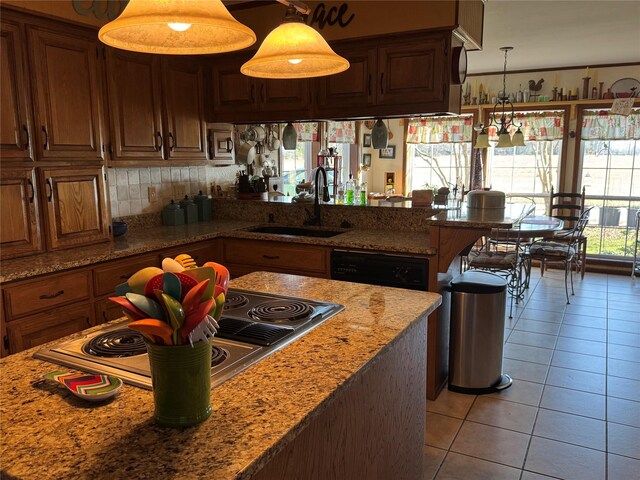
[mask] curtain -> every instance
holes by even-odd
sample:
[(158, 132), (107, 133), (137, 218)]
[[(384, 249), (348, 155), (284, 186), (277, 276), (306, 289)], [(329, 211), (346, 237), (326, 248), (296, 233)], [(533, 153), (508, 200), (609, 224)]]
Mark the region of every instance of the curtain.
[(585, 111), (583, 117), (581, 135), (582, 140), (640, 140), (640, 109), (634, 109), (629, 116), (625, 116), (612, 114), (608, 111)]
[(355, 122), (353, 121), (339, 121), (341, 122), (328, 121), (328, 143), (345, 143), (352, 144), (356, 143)]
[[(521, 128), (525, 141), (542, 141), (559, 140), (563, 139), (564, 127), (564, 112), (560, 111), (552, 112), (516, 112), (514, 120), (514, 124), (524, 124)], [(498, 141), (497, 126), (493, 125), (487, 128), (487, 132), (491, 141)], [(516, 126), (511, 125), (508, 129), (510, 135), (512, 135), (518, 130)]]
[(298, 141), (308, 142), (317, 141), (318, 139), (318, 124), (314, 122), (309, 123), (293, 123), (293, 125), (298, 134)]
[(407, 143), (421, 144), (440, 143), (454, 143), (471, 142), (473, 131), (473, 116), (449, 116), (445, 117), (433, 117), (408, 121)]

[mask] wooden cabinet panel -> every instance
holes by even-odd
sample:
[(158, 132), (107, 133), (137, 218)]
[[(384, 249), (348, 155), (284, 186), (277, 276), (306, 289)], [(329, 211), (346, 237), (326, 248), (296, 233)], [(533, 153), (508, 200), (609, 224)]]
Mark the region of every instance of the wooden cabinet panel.
[(72, 334), (92, 326), (93, 322), (93, 313), (89, 302), (63, 307), (55, 308), (39, 314), (27, 317), (11, 322), (7, 322), (6, 326), (10, 355)]
[(322, 115), (337, 116), (344, 114), (344, 108), (375, 106), (375, 99), (377, 63), (377, 52), (375, 44), (367, 43), (359, 43), (355, 45), (349, 45), (335, 48), (336, 52), (350, 61), (350, 68), (344, 72), (324, 77), (318, 79), (318, 92), (317, 109)]
[(257, 108), (257, 100), (254, 79), (240, 73), (240, 65), (249, 58), (245, 53), (238, 56), (216, 58), (212, 63), (211, 70), (211, 75), (212, 117), (221, 121), (233, 120), (234, 114), (237, 120), (243, 114), (253, 113)]
[(39, 158), (45, 160), (77, 158), (88, 159), (99, 159), (101, 155), (100, 129), (101, 109), (101, 97), (96, 42), (74, 35), (66, 35), (32, 27), (28, 27), (30, 45), (31, 49), (30, 64), (35, 90), (35, 128), (38, 140), (37, 147)]
[(88, 299), (90, 294), (90, 272), (88, 268), (64, 274), (47, 276), (41, 279), (19, 283), (4, 288), (4, 299), (7, 310), (7, 319), (10, 323), (12, 319), (77, 301)]
[(190, 244), (161, 251), (159, 257), (160, 263), (165, 257), (174, 258), (180, 254), (187, 254), (191, 256), (198, 266), (202, 266), (205, 262), (212, 261), (217, 262), (216, 258), (217, 249), (214, 241), (212, 239), (211, 241), (201, 242)]
[(121, 318), (125, 317), (124, 316), (122, 307), (109, 300), (105, 298), (94, 303), (95, 317), (95, 325), (97, 325)]
[(45, 213), (47, 221), (47, 236), (49, 248), (56, 249), (109, 240), (110, 236), (108, 222), (108, 213), (106, 209), (106, 199), (104, 175), (102, 167), (78, 167), (74, 168), (51, 168), (41, 170), (42, 183), (45, 187), (47, 199)]
[(110, 116), (111, 116), (113, 149), (112, 160), (131, 159), (140, 159), (163, 160), (163, 131), (162, 122), (160, 70), (160, 59), (153, 55), (135, 53), (109, 48), (107, 52), (107, 64)]
[(0, 40), (0, 152), (2, 159), (32, 160), (30, 133), (31, 125), (29, 87), (24, 69), (24, 41), (20, 25), (2, 20), (1, 25)]
[[(308, 111), (311, 102), (310, 95), (309, 79), (280, 79), (278, 80), (257, 80), (257, 90), (259, 90), (259, 110), (265, 112), (292, 112), (292, 114), (303, 111)], [(273, 117), (274, 121), (285, 117)]]
[(172, 58), (164, 60), (163, 72), (166, 120), (167, 127), (168, 159), (181, 159), (206, 160), (206, 142), (204, 104), (204, 78), (203, 65), (197, 60), (191, 59)]
[(445, 82), (445, 66), (447, 46), (446, 36), (442, 34), (425, 36), (421, 36), (410, 41), (406, 39), (400, 42), (381, 45), (378, 50), (378, 77), (377, 104), (416, 104), (440, 101), (444, 100), (447, 89)]
[(225, 239), (223, 247), (223, 263), (241, 264), (278, 269), (279, 272), (289, 270), (297, 272), (304, 272), (325, 274), (329, 273), (328, 250), (324, 248), (298, 244), (247, 240)]
[(137, 271), (150, 266), (161, 266), (156, 255), (150, 254), (148, 255), (138, 256), (127, 258), (117, 261), (108, 263), (95, 267), (93, 271), (94, 296), (113, 295), (116, 286), (128, 280)]
[(41, 241), (38, 211), (38, 197), (36, 193), (34, 168), (7, 168), (3, 167), (0, 171), (0, 255), (2, 259), (17, 257), (37, 253), (44, 249)]

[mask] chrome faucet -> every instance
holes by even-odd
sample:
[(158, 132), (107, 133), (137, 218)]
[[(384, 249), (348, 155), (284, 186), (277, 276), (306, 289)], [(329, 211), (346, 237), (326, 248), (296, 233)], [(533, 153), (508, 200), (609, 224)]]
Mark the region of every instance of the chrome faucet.
[(322, 166), (318, 166), (315, 172), (314, 183), (314, 215), (304, 222), (305, 225), (314, 225), (321, 226), (321, 219), (319, 197), (319, 174), (322, 173), (323, 180), (322, 195), (322, 200), (327, 203), (330, 199), (326, 171)]

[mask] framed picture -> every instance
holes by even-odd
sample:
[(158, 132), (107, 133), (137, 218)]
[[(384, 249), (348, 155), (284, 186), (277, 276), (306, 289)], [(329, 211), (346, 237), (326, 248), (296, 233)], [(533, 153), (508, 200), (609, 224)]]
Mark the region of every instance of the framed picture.
[(396, 146), (394, 145), (388, 145), (387, 148), (379, 150), (379, 158), (388, 159), (395, 159), (396, 153)]
[(371, 134), (364, 134), (363, 137), (363, 147), (366, 148), (371, 148), (372, 145)]
[(363, 154), (362, 162), (362, 166), (365, 167), (369, 167), (371, 166), (371, 162), (372, 156), (371, 154)]

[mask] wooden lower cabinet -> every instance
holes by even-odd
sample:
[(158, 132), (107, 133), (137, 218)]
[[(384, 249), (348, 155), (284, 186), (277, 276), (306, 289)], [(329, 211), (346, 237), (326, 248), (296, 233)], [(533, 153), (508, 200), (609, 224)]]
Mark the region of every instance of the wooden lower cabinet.
[(37, 314), (6, 322), (6, 333), (8, 341), (8, 354), (16, 353), (72, 334), (92, 326), (94, 322), (93, 310), (89, 301), (77, 304), (56, 308)]
[(230, 271), (233, 278), (255, 271), (270, 271), (282, 273), (289, 273), (324, 278), (330, 278), (330, 249), (326, 247), (320, 247), (302, 244), (238, 239), (224, 239), (222, 250), (222, 262)]
[(122, 307), (114, 303), (107, 298), (99, 300), (94, 303), (95, 323), (97, 325), (101, 324), (124, 317), (124, 314), (122, 312)]
[(163, 250), (159, 254), (159, 259), (160, 263), (164, 258), (174, 258), (181, 254), (187, 254), (191, 256), (198, 266), (201, 266), (208, 261), (219, 262), (220, 258), (217, 246), (217, 242), (213, 240), (203, 242), (199, 242)]

